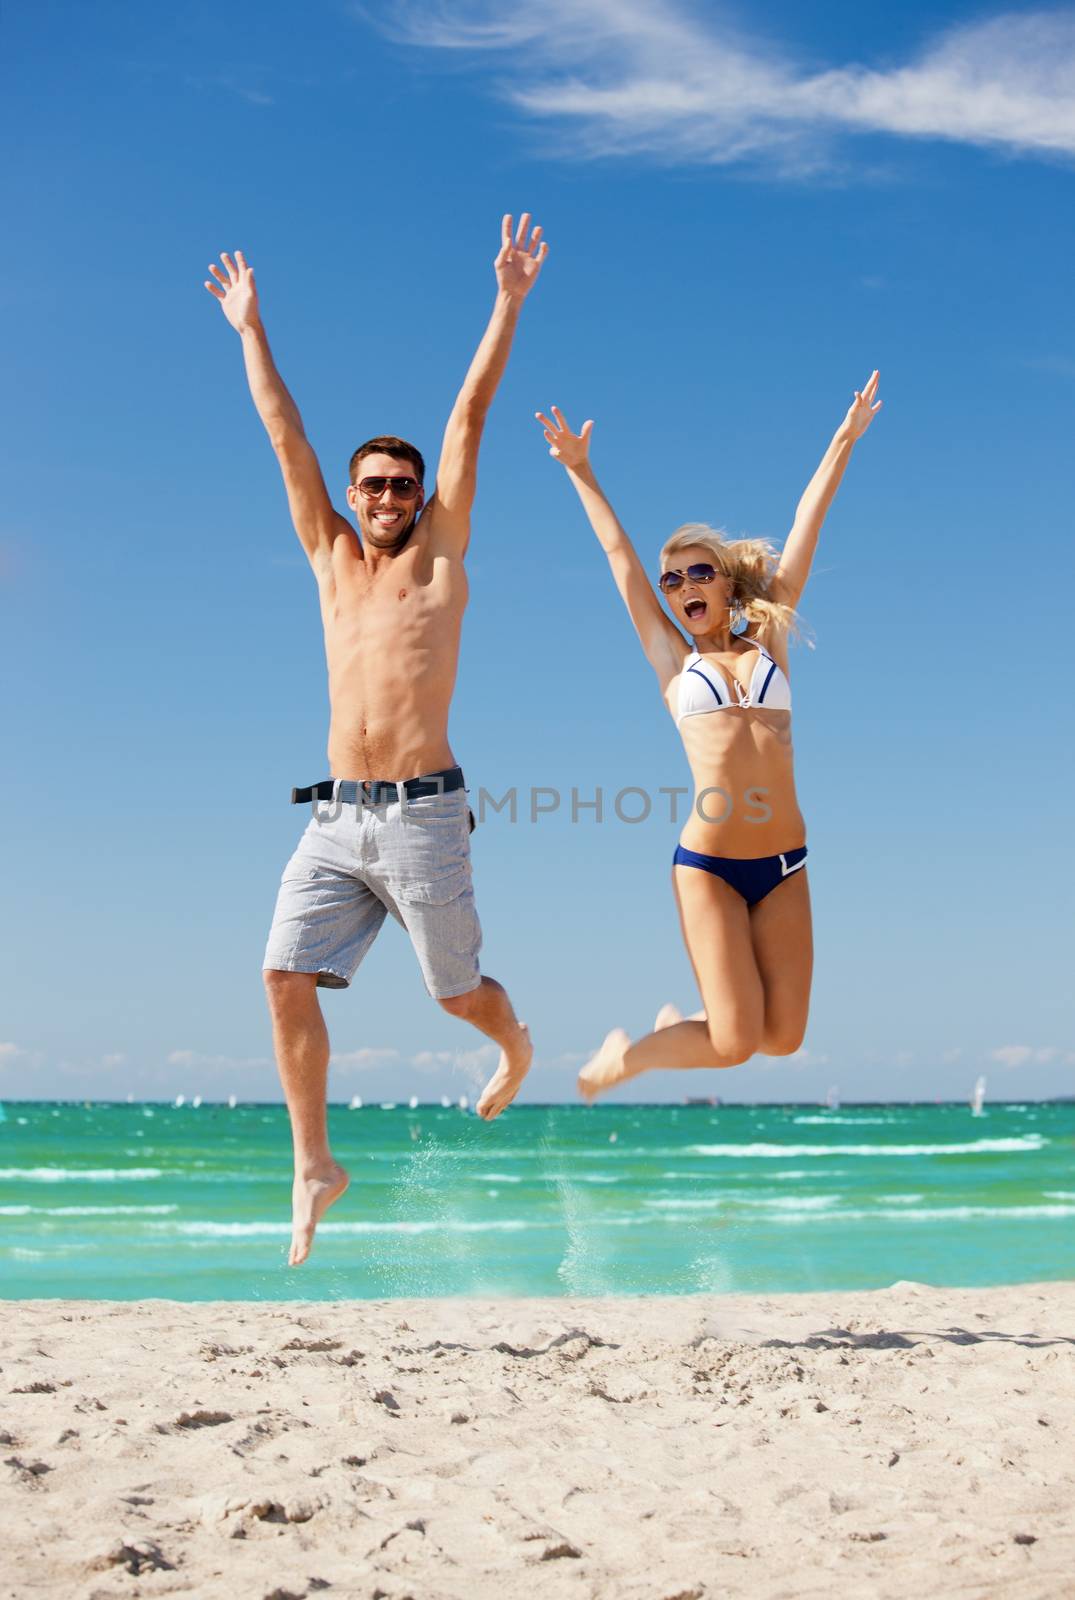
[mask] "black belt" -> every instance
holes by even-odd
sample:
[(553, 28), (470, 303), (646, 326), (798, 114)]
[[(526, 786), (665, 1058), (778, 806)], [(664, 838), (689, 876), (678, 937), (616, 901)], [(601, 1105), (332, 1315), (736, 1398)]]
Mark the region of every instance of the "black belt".
[(311, 786), (292, 789), (291, 800), (292, 804), (311, 802), (315, 800), (334, 800), (347, 804), (379, 805), (399, 799), (400, 789), (408, 799), (453, 792), (466, 786), (462, 769), (457, 766), (451, 768), (401, 781), (389, 780), (336, 780), (329, 778)]

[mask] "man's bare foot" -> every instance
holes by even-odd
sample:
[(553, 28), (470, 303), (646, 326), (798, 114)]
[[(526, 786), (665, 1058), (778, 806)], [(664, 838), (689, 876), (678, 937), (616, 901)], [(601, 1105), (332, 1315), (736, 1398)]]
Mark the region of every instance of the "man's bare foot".
[(590, 1102), (600, 1093), (627, 1079), (630, 1075), (625, 1068), (624, 1056), (631, 1043), (630, 1037), (623, 1028), (615, 1028), (608, 1034), (599, 1050), (583, 1068), (578, 1076), (578, 1089), (583, 1098)]
[(654, 1023), (653, 1031), (658, 1032), (675, 1025), (684, 1020), (682, 1012), (672, 1003), (667, 1003), (660, 1008)]
[(513, 1101), (529, 1069), (533, 1054), (533, 1047), (527, 1026), (520, 1022), (517, 1040), (512, 1046), (503, 1048), (497, 1070), (485, 1088), (476, 1106), (477, 1114), (485, 1120), (493, 1120)]
[(350, 1181), (348, 1173), (333, 1160), (319, 1173), (294, 1177), (293, 1193), (292, 1241), (288, 1261), (288, 1266), (296, 1266), (303, 1263), (309, 1254), (316, 1226), (327, 1209), (344, 1193)]

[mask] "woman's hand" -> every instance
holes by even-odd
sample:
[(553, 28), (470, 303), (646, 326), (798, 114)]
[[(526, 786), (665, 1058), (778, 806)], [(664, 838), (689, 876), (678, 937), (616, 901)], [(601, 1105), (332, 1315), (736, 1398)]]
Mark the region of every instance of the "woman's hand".
[(862, 392), (855, 391), (855, 397), (842, 426), (841, 431), (849, 435), (852, 441), (860, 439), (883, 404), (880, 400), (874, 403), (879, 383), (879, 373), (875, 369)]
[(553, 420), (539, 412), (534, 415), (544, 431), (544, 436), (550, 447), (550, 454), (567, 468), (576, 469), (588, 461), (589, 442), (593, 426), (593, 420), (586, 420), (578, 434), (572, 432), (562, 412), (555, 405), (551, 408)]

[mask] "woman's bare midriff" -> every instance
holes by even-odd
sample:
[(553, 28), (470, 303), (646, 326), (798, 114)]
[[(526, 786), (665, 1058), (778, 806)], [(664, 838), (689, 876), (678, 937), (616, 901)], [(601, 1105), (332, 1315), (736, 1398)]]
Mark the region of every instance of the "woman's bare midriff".
[(750, 860), (785, 852), (805, 844), (805, 825), (795, 794), (790, 711), (734, 707), (684, 718), (679, 727), (694, 781), (693, 803), (679, 840), (683, 846), (699, 853)]

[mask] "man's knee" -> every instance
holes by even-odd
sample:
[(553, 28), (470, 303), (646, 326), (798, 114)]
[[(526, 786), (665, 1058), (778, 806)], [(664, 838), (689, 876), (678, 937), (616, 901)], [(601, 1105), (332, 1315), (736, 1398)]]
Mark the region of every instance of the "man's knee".
[(308, 1005), (311, 997), (316, 996), (316, 974), (265, 968), (262, 975), (270, 1010), (274, 1012), (284, 1012), (298, 1005)]
[(473, 1015), (480, 1003), (479, 998), (481, 984), (472, 989), (458, 996), (438, 998), (438, 1004), (449, 1014), (458, 1018), (466, 1019)]

